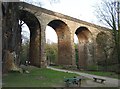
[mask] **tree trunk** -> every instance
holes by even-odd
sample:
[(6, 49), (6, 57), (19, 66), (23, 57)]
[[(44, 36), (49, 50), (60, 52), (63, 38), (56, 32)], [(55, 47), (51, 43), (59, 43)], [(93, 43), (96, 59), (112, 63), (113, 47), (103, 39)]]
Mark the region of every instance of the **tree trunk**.
[(15, 2), (17, 3), (13, 2), (3, 2), (2, 5), (2, 15), (3, 13), (2, 18), (3, 18), (2, 25), (2, 54), (3, 52), (2, 57), (3, 65), (2, 69), (3, 67), (3, 73), (6, 72), (7, 72), (15, 68), (16, 67), (17, 69), (17, 63), (19, 59), (19, 55), (21, 42), (21, 31), (19, 25), (18, 13), (18, 4), (20, 3)]

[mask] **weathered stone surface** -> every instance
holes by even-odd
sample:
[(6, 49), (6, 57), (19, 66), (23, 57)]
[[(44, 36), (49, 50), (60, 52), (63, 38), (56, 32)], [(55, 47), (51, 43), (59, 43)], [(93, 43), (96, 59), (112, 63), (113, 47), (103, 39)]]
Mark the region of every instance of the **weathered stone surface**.
[(5, 66), (6, 64), (5, 69), (7, 71), (14, 71), (19, 70), (19, 67), (15, 64), (14, 60), (15, 62), (14, 54), (9, 51), (6, 50), (5, 54), (6, 53), (5, 57), (6, 56), (5, 60), (6, 58), (5, 62)]

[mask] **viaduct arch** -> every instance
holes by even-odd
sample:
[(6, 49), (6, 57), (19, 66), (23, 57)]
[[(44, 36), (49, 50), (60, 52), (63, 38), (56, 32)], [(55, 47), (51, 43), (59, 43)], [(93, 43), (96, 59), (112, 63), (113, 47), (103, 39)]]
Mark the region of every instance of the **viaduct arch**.
[(25, 10), (21, 10), (20, 13), (20, 17), (19, 15), (20, 20), (24, 21), (24, 23), (26, 23), (29, 28), (30, 32), (30, 40), (29, 55), (29, 60), (31, 64), (31, 65), (38, 66), (39, 68), (40, 64), (39, 66), (41, 60), (40, 59), (40, 55), (41, 51), (40, 46), (41, 48), (40, 44), (41, 46), (40, 42), (41, 42), (40, 36), (41, 38), (41, 34), (39, 33), (41, 33), (41, 29), (40, 24), (37, 18), (35, 17), (37, 16), (33, 16), (35, 15)]
[(93, 43), (93, 38), (92, 34), (87, 27), (82, 26), (78, 28), (77, 29), (75, 33), (77, 35), (79, 43), (78, 46), (78, 65), (84, 67), (84, 69), (87, 65), (92, 64), (93, 64), (94, 59), (93, 54), (94, 56)]
[(60, 20), (54, 20), (50, 22), (49, 21), (48, 26), (50, 26), (56, 31), (58, 38), (58, 64), (67, 65), (74, 65), (72, 62), (71, 55), (72, 57), (72, 48), (70, 38), (71, 40), (70, 31), (70, 30), (66, 23)]

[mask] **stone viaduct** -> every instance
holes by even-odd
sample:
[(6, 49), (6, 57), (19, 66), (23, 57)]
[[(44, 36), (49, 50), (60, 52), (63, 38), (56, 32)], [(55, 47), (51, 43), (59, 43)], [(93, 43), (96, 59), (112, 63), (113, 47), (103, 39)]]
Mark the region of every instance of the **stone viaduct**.
[(46, 65), (45, 45), (46, 44), (45, 35), (46, 26), (48, 26), (52, 27), (55, 31), (57, 35), (58, 39), (58, 62), (56, 62), (60, 65), (66, 65), (75, 66), (76, 64), (75, 56), (74, 37), (75, 33), (77, 35), (79, 42), (78, 48), (79, 50), (78, 52), (79, 56), (78, 65), (81, 67), (85, 67), (88, 65), (93, 65), (102, 53), (100, 55), (99, 53), (98, 47), (96, 41), (96, 39), (99, 33), (104, 32), (104, 33), (110, 35), (111, 34), (109, 29), (93, 24), (70, 17), (59, 13), (44, 9), (40, 7), (35, 6), (30, 4), (25, 3), (21, 3), (20, 6), (20, 20), (24, 21), (26, 23), (30, 30), (30, 46), (29, 51), (30, 51), (29, 55), (29, 59), (31, 63), (31, 65), (36, 65), (34, 66), (42, 67)]
[(97, 25), (93, 24), (83, 21), (67, 16), (59, 13), (44, 9), (39, 7), (24, 3), (22, 3), (21, 6), (21, 20), (23, 20), (28, 26), (30, 30), (30, 60), (32, 64), (33, 65), (40, 66), (44, 66), (46, 62), (45, 49), (45, 42), (46, 44), (45, 37), (46, 33), (45, 35), (46, 26), (49, 26), (53, 28), (57, 34), (58, 40), (58, 64), (63, 65), (76, 65), (75, 61), (75, 57), (74, 38), (74, 34), (76, 34), (78, 38), (79, 42), (79, 48), (78, 46), (79, 52), (79, 66), (84, 67), (87, 65), (91, 65), (94, 64), (98, 57), (97, 56), (97, 46), (96, 39), (97, 35), (101, 32), (105, 32), (106, 34), (110, 34), (110, 32), (107, 28), (101, 27)]

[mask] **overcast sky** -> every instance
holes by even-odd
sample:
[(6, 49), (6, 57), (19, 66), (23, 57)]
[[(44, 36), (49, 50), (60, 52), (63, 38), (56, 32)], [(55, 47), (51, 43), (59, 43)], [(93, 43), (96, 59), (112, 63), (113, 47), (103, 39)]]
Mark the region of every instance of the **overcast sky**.
[[(72, 17), (77, 18), (81, 20), (82, 20), (96, 24), (101, 25), (98, 19), (96, 18), (95, 13), (95, 9), (99, 4), (100, 6), (100, 4), (102, 0), (57, 0), (59, 2), (50, 2), (50, 0), (24, 0), (30, 3), (34, 3), (34, 4), (39, 6), (41, 3), (41, 7), (57, 12), (67, 15)], [(49, 27), (47, 27), (46, 31), (47, 39), (49, 39), (53, 41), (53, 42), (57, 42), (57, 37), (55, 31)], [(74, 39), (77, 41), (77, 38)], [(40, 3), (39, 5), (37, 4)], [(53, 0), (55, 1), (57, 1), (55, 0)]]

